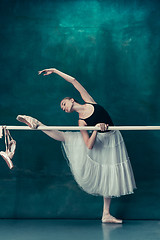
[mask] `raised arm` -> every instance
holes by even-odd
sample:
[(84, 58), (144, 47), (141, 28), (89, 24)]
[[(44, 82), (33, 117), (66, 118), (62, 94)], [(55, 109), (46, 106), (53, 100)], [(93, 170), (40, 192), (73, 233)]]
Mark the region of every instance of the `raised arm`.
[(85, 102), (96, 103), (94, 100), (85, 89), (76, 79), (58, 70), (54, 68), (49, 68), (51, 69), (45, 69), (41, 71), (39, 71), (39, 74), (44, 73), (43, 75), (48, 75), (54, 73), (58, 74), (60, 76), (70, 83), (77, 89), (80, 94), (82, 98)]

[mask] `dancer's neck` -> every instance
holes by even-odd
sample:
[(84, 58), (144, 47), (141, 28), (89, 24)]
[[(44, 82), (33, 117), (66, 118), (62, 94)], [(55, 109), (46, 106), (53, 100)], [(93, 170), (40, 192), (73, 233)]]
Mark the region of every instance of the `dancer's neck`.
[(83, 105), (76, 102), (75, 101), (72, 108), (74, 112), (75, 111), (79, 114), (79, 118), (80, 116), (83, 117), (84, 113), (86, 110), (86, 104), (83, 104)]

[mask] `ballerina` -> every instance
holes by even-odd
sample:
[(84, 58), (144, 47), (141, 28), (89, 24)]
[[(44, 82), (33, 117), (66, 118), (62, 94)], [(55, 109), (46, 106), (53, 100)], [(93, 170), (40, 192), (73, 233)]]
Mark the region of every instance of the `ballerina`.
[[(62, 99), (60, 106), (62, 110), (68, 113), (77, 112), (79, 116), (78, 125), (81, 126), (96, 126), (100, 127), (101, 131), (94, 130), (90, 135), (85, 129), (78, 132), (51, 130), (43, 130), (44, 133), (56, 140), (61, 141), (66, 155), (68, 159), (71, 171), (76, 181), (82, 190), (90, 194), (103, 197), (103, 206), (102, 223), (122, 223), (122, 220), (114, 217), (110, 214), (110, 205), (112, 197), (119, 197), (123, 195), (131, 194), (136, 187), (134, 176), (123, 138), (120, 131), (112, 131), (108, 130), (108, 126), (114, 126), (113, 122), (108, 112), (93, 99), (82, 85), (74, 78), (54, 68), (50, 68), (39, 71), (39, 74), (48, 75), (55, 73), (57, 74), (70, 83), (77, 89), (84, 101), (84, 104), (80, 104), (72, 98), (68, 97)], [(36, 119), (25, 115), (18, 115), (17, 120), (25, 123), (32, 128), (36, 128), (39, 126), (46, 126)]]

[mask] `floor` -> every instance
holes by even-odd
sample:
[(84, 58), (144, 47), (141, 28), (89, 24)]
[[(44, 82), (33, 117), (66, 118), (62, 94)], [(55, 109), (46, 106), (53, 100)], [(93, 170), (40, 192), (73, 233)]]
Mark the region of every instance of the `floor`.
[(160, 240), (160, 221), (151, 221), (147, 220), (143, 221), (137, 220), (138, 221), (132, 220), (126, 221), (122, 224), (103, 224), (98, 220), (0, 220), (0, 239), (7, 240), (61, 240), (73, 240), (71, 239), (80, 240), (95, 240), (93, 239), (100, 240), (102, 239), (107, 240), (119, 240), (121, 239), (126, 240)]

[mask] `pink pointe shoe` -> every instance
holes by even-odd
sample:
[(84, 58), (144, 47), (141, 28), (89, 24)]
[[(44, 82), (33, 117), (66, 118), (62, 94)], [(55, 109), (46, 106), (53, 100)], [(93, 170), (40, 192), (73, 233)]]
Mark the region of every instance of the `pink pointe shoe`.
[(40, 127), (40, 122), (36, 119), (29, 116), (23, 115), (18, 115), (16, 119), (21, 122), (22, 122), (26, 124), (31, 128), (33, 129), (37, 129), (38, 127), (39, 125)]
[(3, 151), (0, 151), (0, 154), (3, 158), (7, 164), (10, 169), (12, 169), (13, 168), (13, 164), (7, 153)]
[(118, 219), (117, 219), (109, 214), (108, 212), (107, 214), (103, 214), (102, 221), (102, 223), (114, 223), (121, 224), (122, 222), (122, 220)]
[(16, 142), (12, 137), (8, 129), (6, 129), (6, 126), (1, 127), (3, 128), (4, 133), (5, 137), (5, 141), (6, 151), (0, 151), (0, 156), (2, 156), (5, 161), (10, 169), (14, 168), (13, 167), (13, 164), (11, 160), (13, 157), (15, 153), (16, 146)]

